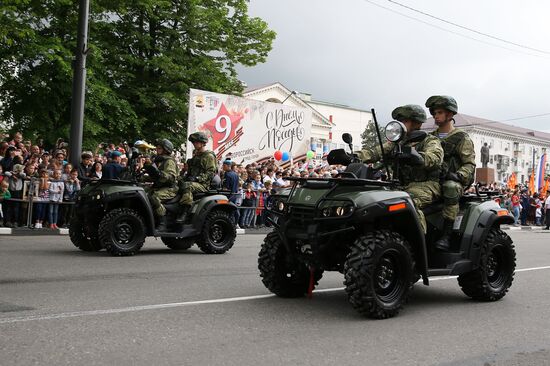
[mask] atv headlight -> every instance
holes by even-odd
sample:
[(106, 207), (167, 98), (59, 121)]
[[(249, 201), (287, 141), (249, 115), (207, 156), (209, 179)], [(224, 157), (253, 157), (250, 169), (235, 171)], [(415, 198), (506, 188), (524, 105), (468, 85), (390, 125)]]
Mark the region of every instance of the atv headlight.
[(353, 203), (349, 201), (335, 201), (327, 200), (322, 202), (319, 208), (320, 215), (322, 218), (335, 217), (344, 217), (349, 216), (353, 213), (354, 207)]
[(277, 210), (281, 212), (283, 212), (285, 208), (285, 205), (283, 201), (279, 201), (277, 204)]
[(400, 122), (396, 121), (389, 122), (385, 129), (385, 135), (388, 141), (393, 142), (398, 142), (403, 139), (407, 131), (407, 130), (404, 124)]

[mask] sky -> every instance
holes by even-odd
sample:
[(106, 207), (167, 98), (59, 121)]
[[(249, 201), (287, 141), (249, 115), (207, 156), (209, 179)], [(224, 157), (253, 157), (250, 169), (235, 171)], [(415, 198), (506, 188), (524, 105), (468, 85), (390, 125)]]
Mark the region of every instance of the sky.
[(262, 18), (278, 34), (267, 62), (253, 67), (239, 67), (239, 76), (249, 87), (279, 81), (289, 89), (312, 94), (314, 99), (340, 103), (363, 109), (375, 108), (381, 124), (391, 120), (391, 111), (397, 106), (405, 104), (424, 104), (428, 97), (435, 94), (451, 95), (457, 100), (460, 113), (500, 121), (542, 114), (548, 115), (505, 122), (513, 125), (550, 132), (550, 21), (550, 2), (537, 0), (476, 0), (395, 0), (402, 4), (465, 27), (523, 46), (517, 46), (462, 29), (407, 9), (387, 0), (250, 0), (249, 15)]

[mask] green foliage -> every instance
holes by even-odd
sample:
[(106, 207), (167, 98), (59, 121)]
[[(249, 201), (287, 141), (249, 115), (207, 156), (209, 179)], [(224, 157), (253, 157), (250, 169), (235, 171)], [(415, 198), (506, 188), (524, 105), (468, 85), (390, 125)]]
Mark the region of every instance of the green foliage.
[[(374, 122), (369, 122), (365, 130), (361, 135), (362, 141), (362, 149), (371, 149), (375, 147), (379, 146), (379, 142)], [(380, 133), (384, 142), (385, 141), (384, 136), (384, 128), (380, 126)]]
[[(153, 140), (160, 137), (169, 138), (178, 146), (186, 140), (187, 106), (189, 88), (199, 88), (216, 92), (240, 94), (242, 90), (235, 68), (238, 64), (249, 66), (265, 61), (275, 35), (261, 19), (248, 17), (248, 0), (93, 0), (90, 21), (86, 104), (84, 130), (84, 147), (92, 148), (102, 141), (116, 141), (142, 138)], [(72, 84), (72, 63), (76, 40), (78, 1), (66, 0), (3, 0), (0, 4), (0, 117), (10, 125), (12, 130), (22, 130), (25, 136), (40, 138), (51, 144), (60, 136), (67, 138), (69, 134)]]

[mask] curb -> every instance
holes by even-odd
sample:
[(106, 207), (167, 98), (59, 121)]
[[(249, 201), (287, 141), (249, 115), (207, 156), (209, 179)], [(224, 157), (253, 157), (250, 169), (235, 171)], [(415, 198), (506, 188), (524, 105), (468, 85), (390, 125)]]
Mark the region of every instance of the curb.
[[(69, 235), (69, 229), (61, 228), (56, 230), (48, 229), (40, 229), (18, 228), (16, 229), (0, 227), (0, 236), (4, 235), (23, 236), (46, 236), (65, 235)], [(237, 235), (254, 234), (267, 234), (267, 231), (254, 230), (236, 229)]]
[(544, 226), (514, 226), (502, 225), (501, 228), (502, 230), (517, 231), (542, 231), (542, 230)]

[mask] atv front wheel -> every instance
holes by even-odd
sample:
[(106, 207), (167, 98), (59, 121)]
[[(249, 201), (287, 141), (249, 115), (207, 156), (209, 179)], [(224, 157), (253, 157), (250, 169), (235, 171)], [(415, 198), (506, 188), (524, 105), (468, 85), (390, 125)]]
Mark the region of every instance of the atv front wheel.
[(102, 247), (98, 239), (98, 234), (97, 228), (95, 228), (90, 225), (83, 223), (79, 218), (75, 215), (71, 218), (69, 226), (69, 236), (72, 243), (78, 248), (83, 251), (92, 252), (100, 251)]
[(194, 245), (194, 242), (195, 238), (185, 238), (165, 237), (161, 237), (162, 242), (169, 248), (175, 250), (186, 250), (190, 248)]
[[(263, 283), (268, 290), (280, 297), (290, 298), (303, 297), (308, 291), (310, 283), (310, 271), (307, 266), (300, 262), (293, 260), (288, 254), (279, 234), (276, 231), (268, 233), (266, 237), (259, 253), (258, 266)], [(314, 287), (322, 277), (323, 272), (319, 270), (314, 272)]]
[(503, 298), (512, 284), (515, 272), (516, 260), (516, 255), (513, 243), (510, 237), (500, 229), (492, 228), (489, 232), (485, 241), (482, 246), (479, 267), (473, 271), (463, 274), (457, 278), (463, 292), (468, 296), (476, 300), (487, 301), (495, 301)]
[(99, 235), (101, 243), (109, 253), (115, 256), (126, 256), (133, 255), (140, 250), (144, 243), (146, 235), (145, 232), (145, 226), (142, 217), (134, 210), (126, 208), (120, 208), (113, 210), (106, 214), (99, 224)]
[(207, 216), (202, 228), (201, 235), (198, 237), (197, 242), (198, 247), (205, 253), (210, 254), (222, 254), (228, 251), (234, 244), (236, 237), (236, 230), (232, 215), (224, 210), (214, 209)]
[(345, 279), (344, 283), (348, 298), (353, 307), (361, 314), (374, 318), (382, 319), (396, 316), (406, 301), (414, 282), (414, 258), (410, 247), (406, 240), (399, 234), (385, 230), (380, 230), (365, 234), (355, 240), (347, 257), (344, 269)]

